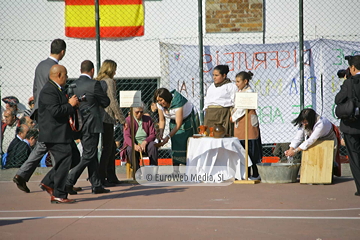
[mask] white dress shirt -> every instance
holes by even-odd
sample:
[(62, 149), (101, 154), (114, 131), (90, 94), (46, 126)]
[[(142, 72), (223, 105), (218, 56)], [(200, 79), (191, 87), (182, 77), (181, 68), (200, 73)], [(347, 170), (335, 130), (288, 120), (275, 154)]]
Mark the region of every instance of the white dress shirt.
[(80, 76), (86, 76), (91, 79), (92, 79), (91, 76), (85, 73), (81, 73)]
[(324, 137), (328, 135), (333, 128), (332, 123), (327, 119), (323, 117), (319, 117), (318, 121), (314, 125), (312, 133), (311, 132), (309, 137), (309, 133), (302, 127), (298, 128), (297, 132), (294, 139), (291, 142), (290, 147), (293, 147), (294, 149), (298, 147), (304, 150), (308, 149), (315, 141), (322, 137)]
[(48, 57), (53, 60), (58, 64), (59, 64), (59, 60), (51, 56)]

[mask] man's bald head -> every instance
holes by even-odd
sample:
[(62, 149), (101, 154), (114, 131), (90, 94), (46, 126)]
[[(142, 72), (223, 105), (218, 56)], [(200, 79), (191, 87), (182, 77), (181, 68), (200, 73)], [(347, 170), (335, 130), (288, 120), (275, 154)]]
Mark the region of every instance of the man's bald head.
[(62, 65), (60, 65), (56, 64), (51, 67), (49, 74), (50, 79), (57, 83), (61, 86), (63, 86), (66, 84), (67, 76), (67, 72), (66, 68)]

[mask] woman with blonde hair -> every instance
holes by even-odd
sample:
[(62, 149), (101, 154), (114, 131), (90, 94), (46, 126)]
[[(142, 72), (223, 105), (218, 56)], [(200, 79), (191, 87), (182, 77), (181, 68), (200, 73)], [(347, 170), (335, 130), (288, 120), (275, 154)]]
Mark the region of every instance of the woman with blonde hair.
[(119, 106), (118, 102), (116, 98), (116, 86), (115, 82), (113, 78), (116, 73), (117, 65), (115, 61), (111, 60), (105, 60), (102, 65), (99, 71), (98, 76), (94, 79), (101, 81), (104, 91), (106, 88), (106, 92), (110, 100), (110, 105), (104, 109), (103, 125), (104, 131), (103, 135), (102, 152), (99, 165), (99, 176), (104, 186), (109, 187), (114, 186), (120, 183), (116, 175), (115, 170), (115, 157), (116, 147), (114, 135), (114, 125), (118, 120), (121, 124), (125, 124), (125, 119), (123, 114)]

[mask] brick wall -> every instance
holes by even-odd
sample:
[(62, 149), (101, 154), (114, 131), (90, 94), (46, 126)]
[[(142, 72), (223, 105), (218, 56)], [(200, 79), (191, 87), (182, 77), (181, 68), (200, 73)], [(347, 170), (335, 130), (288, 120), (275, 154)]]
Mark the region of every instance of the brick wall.
[(263, 0), (206, 0), (206, 33), (235, 32), (261, 32), (263, 29)]

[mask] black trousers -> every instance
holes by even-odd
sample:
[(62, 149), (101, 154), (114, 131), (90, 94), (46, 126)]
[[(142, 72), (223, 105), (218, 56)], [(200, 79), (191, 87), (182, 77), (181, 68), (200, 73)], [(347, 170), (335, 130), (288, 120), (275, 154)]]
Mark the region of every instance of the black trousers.
[(346, 145), (349, 158), (350, 168), (355, 182), (356, 188), (358, 193), (360, 193), (360, 134), (356, 135), (348, 134), (344, 133), (344, 135), (345, 145)]
[(104, 123), (103, 124), (104, 131), (102, 141), (103, 139), (102, 148), (102, 152), (99, 165), (99, 176), (102, 182), (106, 179), (111, 182), (119, 181), (118, 180), (115, 170), (115, 161), (116, 145), (114, 135), (114, 124)]
[[(149, 142), (146, 146), (145, 152), (148, 156), (150, 161), (150, 165), (158, 165), (158, 149), (159, 148), (155, 147), (155, 142), (153, 141), (151, 142)], [(140, 158), (140, 153), (136, 151), (135, 150), (135, 154), (136, 162), (135, 160), (136, 165), (135, 167), (136, 171), (140, 168), (139, 164)], [(128, 156), (131, 163), (131, 164), (133, 163), (132, 158), (132, 150), (131, 146), (126, 147), (127, 155)]]
[[(41, 182), (50, 187), (54, 189), (54, 196), (59, 197), (61, 197), (57, 195), (55, 195), (55, 174), (60, 174), (55, 172), (58, 168), (57, 164), (58, 160), (57, 160), (58, 158), (61, 163), (61, 156), (65, 154), (64, 153), (57, 156), (57, 158), (54, 157), (55, 163), (55, 165), (45, 176)], [(64, 147), (64, 149), (59, 149), (62, 151), (68, 151), (65, 153), (71, 153), (71, 160), (70, 169), (76, 166), (80, 161), (80, 154), (78, 149), (74, 141), (70, 142), (72, 143), (69, 143), (71, 150), (65, 150), (69, 148), (68, 147)], [(50, 148), (52, 144), (45, 144), (47, 148), (47, 152), (48, 151), (52, 154), (58, 151), (58, 148), (56, 148), (52, 147), (52, 151)], [(65, 191), (65, 184), (63, 187), (63, 182), (61, 182), (61, 194), (59, 195), (64, 196), (65, 196), (63, 191)], [(67, 179), (69, 169), (66, 172), (66, 177)], [(60, 148), (62, 147), (59, 144)], [(66, 195), (67, 197), (67, 193), (66, 191)], [(60, 173), (63, 174), (65, 173)]]
[(99, 166), (97, 157), (98, 153), (98, 149), (97, 148), (99, 140), (99, 133), (91, 133), (85, 130), (81, 134), (81, 142), (83, 149), (82, 157), (79, 164), (72, 168), (68, 175), (67, 185), (75, 185), (78, 179), (86, 167), (88, 168), (88, 174), (89, 180), (93, 188), (102, 186), (101, 182), (99, 178), (98, 167)]
[[(48, 150), (54, 157), (55, 165), (45, 176), (41, 182), (46, 185), (54, 189), (53, 196), (60, 198), (67, 198), (67, 192), (65, 187), (67, 178), (68, 177), (68, 173), (71, 168), (73, 151), (75, 151), (73, 148), (71, 143), (45, 143)], [(75, 143), (73, 143), (76, 149), (77, 149)]]

